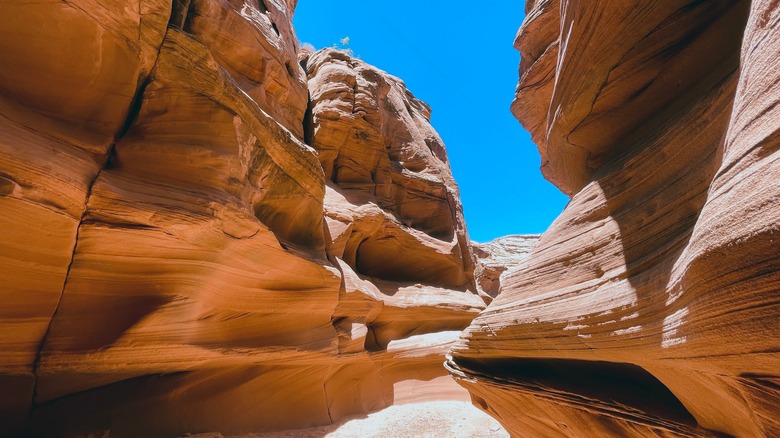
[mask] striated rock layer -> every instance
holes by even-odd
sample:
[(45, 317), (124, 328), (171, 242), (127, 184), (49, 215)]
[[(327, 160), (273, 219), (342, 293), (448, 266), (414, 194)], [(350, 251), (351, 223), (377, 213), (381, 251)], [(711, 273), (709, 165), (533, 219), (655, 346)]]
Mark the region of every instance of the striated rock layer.
[(486, 243), (471, 242), (472, 249), (476, 258), (475, 276), (478, 288), (489, 296), (494, 297), (498, 294), (504, 273), (520, 264), (523, 259), (527, 257), (541, 236), (530, 234), (528, 235), (510, 235), (501, 237)]
[(165, 436), (211, 430), (236, 433), (319, 425), (386, 406), (412, 382), (431, 380), (440, 389), (444, 354), (485, 303), (476, 293), (471, 255), (458, 196), (442, 143), (428, 122), (430, 110), (407, 91), (401, 81), (342, 53), (324, 50), (299, 63), (299, 49), (291, 24), (295, 0), (144, 0), (135, 5), (113, 1), (75, 0), (55, 3), (5, 2), (0, 5), (0, 176), (0, 279), (0, 434), (23, 432), (44, 435)]
[(500, 294), (463, 334), (446, 366), (471, 393), (473, 402), (500, 420), (513, 436), (780, 436), (780, 243), (780, 68), (780, 6), (774, 1), (608, 1), (540, 0), (531, 2), (516, 43), (522, 55), (521, 76), (513, 111), (539, 145), (545, 175), (573, 198), (523, 263), (504, 277)]

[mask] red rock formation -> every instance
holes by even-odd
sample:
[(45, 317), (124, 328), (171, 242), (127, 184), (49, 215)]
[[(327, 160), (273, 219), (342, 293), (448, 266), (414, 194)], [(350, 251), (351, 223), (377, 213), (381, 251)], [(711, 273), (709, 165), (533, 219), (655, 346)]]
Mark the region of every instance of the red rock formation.
[[(429, 123), (430, 107), (412, 96), (401, 81), (337, 50), (322, 50), (307, 59), (311, 88), (312, 111), (309, 136), (335, 193), (327, 214), (332, 238), (339, 243), (332, 255), (343, 259), (359, 272), (376, 277), (412, 281), (426, 280), (444, 286), (461, 290), (473, 285), (473, 269), (457, 188), (451, 175), (443, 143)], [(352, 229), (345, 234), (343, 226), (352, 223)]]
[[(485, 305), (474, 292), (473, 268), (460, 206), (441, 142), (428, 123), (428, 109), (390, 75), (330, 50), (313, 55), (305, 72), (298, 61), (298, 47), (290, 22), (296, 1), (210, 0), (145, 1), (138, 4), (76, 0), (54, 4), (7, 1), (0, 6), (0, 225), (0, 275), (4, 286), (0, 292), (0, 430), (48, 435), (99, 433), (109, 429), (117, 436), (167, 436), (196, 431), (249, 432), (324, 424), (349, 414), (366, 412), (393, 403), (395, 385), (409, 379), (428, 380), (444, 374), (440, 361), (459, 333)], [(339, 77), (322, 74), (349, 65), (361, 110), (339, 113), (348, 96), (320, 98), (345, 85)], [(304, 144), (306, 111), (312, 131)]]
[(501, 294), (469, 327), (453, 350), (448, 366), (461, 384), (470, 390), (475, 403), (498, 418), (516, 436), (649, 436), (690, 435), (780, 436), (778, 415), (780, 355), (780, 247), (778, 243), (780, 204), (780, 86), (780, 6), (770, 1), (675, 2), (543, 0), (531, 3), (517, 40), (523, 59), (514, 112), (533, 135), (543, 159), (543, 173), (564, 191), (573, 194), (571, 202), (520, 266), (506, 275)]

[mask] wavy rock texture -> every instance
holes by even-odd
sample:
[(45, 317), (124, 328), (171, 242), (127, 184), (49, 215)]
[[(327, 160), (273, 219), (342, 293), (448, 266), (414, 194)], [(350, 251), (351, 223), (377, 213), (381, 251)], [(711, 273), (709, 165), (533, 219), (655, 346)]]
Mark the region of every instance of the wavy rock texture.
[(545, 175), (563, 190), (574, 194), (568, 206), (520, 266), (504, 277), (501, 293), (464, 333), (447, 364), (461, 384), (470, 390), (475, 403), (498, 418), (515, 436), (706, 436), (720, 434), (743, 436), (779, 436), (780, 328), (780, 221), (780, 86), (780, 6), (773, 1), (669, 2), (542, 0), (531, 3), (516, 44), (522, 54), (521, 75), (513, 112), (532, 133), (542, 156)]
[[(111, 432), (113, 436), (165, 436), (209, 430), (237, 433), (327, 424), (343, 416), (378, 409), (394, 402), (394, 391), (412, 380), (430, 380), (443, 389), (441, 361), (461, 331), (484, 306), (473, 283), (473, 266), (460, 207), (442, 143), (428, 123), (428, 110), (392, 76), (332, 51), (313, 54), (306, 71), (298, 61), (298, 46), (291, 24), (295, 0), (144, 0), (137, 4), (76, 0), (50, 3), (4, 2), (0, 7), (0, 149), (0, 279), (0, 388), (0, 429), (5, 433), (27, 432), (49, 436)], [(359, 102), (360, 111), (342, 111), (348, 102)], [(349, 67), (344, 78), (324, 74)]]
[(507, 235), (486, 243), (471, 242), (472, 247), (476, 260), (475, 276), (477, 280), (477, 284), (481, 291), (492, 297), (496, 296), (499, 292), (502, 278), (504, 273), (520, 264), (523, 259), (527, 257), (540, 238), (540, 235)]
[[(442, 286), (461, 290), (473, 286), (473, 267), (457, 188), (450, 171), (443, 143), (429, 123), (430, 107), (413, 97), (402, 81), (336, 50), (323, 50), (312, 55), (307, 62), (311, 86), (310, 142), (317, 151), (330, 186), (335, 192), (326, 210), (331, 235), (338, 244), (333, 253), (361, 273), (380, 278), (414, 281), (426, 279)], [(338, 223), (353, 223), (352, 229), (346, 234)]]

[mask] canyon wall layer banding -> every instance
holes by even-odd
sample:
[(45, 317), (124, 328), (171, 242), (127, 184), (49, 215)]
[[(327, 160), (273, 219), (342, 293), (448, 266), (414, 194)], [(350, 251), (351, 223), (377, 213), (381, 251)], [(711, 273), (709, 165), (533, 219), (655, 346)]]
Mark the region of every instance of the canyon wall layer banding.
[(331, 423), (346, 415), (371, 411), (392, 404), (403, 381), (431, 381), (437, 390), (448, 390), (443, 356), (461, 332), (486, 304), (476, 292), (473, 263), (459, 199), (442, 142), (429, 123), (430, 109), (410, 94), (400, 80), (334, 49), (302, 54), (290, 24), (295, 0), (145, 0), (132, 5), (119, 1), (76, 0), (65, 2), (3, 2), (0, 6), (0, 249), (0, 429), (7, 434), (23, 431), (46, 435), (101, 433), (110, 429), (113, 436), (167, 436), (198, 431), (253, 432)]
[[(145, 0), (132, 5), (117, 1), (74, 0), (46, 3), (13, 1), (0, 3), (0, 254), (0, 429), (5, 433), (171, 436), (189, 431), (254, 432), (327, 423), (388, 405), (421, 379), (437, 391), (447, 390), (441, 361), (452, 346), (448, 368), (478, 404), (518, 436), (780, 435), (780, 338), (780, 225), (777, 220), (780, 195), (780, 7), (771, 1), (531, 1), (516, 44), (522, 55), (521, 78), (513, 110), (539, 146), (543, 174), (573, 199), (541, 240), (511, 239), (477, 247), (475, 266), (444, 147), (429, 123), (430, 109), (410, 94), (400, 80), (334, 49), (310, 53), (299, 48), (290, 22), (296, 0)], [(529, 258), (519, 262), (506, 254), (531, 250)], [(480, 314), (454, 346), (461, 330)]]
[(499, 419), (514, 436), (780, 436), (780, 162), (780, 5), (775, 1), (617, 1), (531, 0), (516, 45), (522, 55), (521, 76), (512, 110), (538, 144), (545, 176), (573, 198), (521, 265), (503, 276), (501, 293), (464, 333), (446, 366), (471, 393), (476, 404)]

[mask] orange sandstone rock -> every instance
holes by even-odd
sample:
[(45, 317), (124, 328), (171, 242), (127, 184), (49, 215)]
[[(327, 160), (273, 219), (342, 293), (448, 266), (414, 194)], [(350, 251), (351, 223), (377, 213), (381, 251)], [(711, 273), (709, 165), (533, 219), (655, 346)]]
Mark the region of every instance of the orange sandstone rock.
[[(780, 307), (780, 221), (780, 180), (779, 139), (780, 7), (770, 1), (676, 2), (582, 2), (564, 0), (534, 2), (519, 33), (518, 46), (524, 56), (514, 113), (531, 130), (543, 158), (544, 175), (574, 197), (521, 265), (504, 276), (500, 294), (465, 332), (447, 364), (478, 405), (495, 416), (516, 436), (707, 436), (719, 434), (738, 436), (778, 436), (778, 403)], [(549, 31), (553, 22), (561, 32)]]
[[(0, 431), (55, 436), (111, 433), (117, 436), (165, 436), (209, 430), (238, 433), (321, 425), (390, 405), (405, 381), (431, 380), (440, 388), (444, 353), (485, 303), (475, 292), (472, 262), (462, 214), (442, 143), (428, 122), (428, 109), (388, 74), (328, 51), (313, 55), (304, 71), (290, 21), (296, 1), (177, 0), (172, 3), (143, 1), (137, 5), (79, 0), (60, 3), (7, 2), (0, 6), (0, 222), (0, 279)], [(336, 78), (316, 75), (340, 63), (359, 64), (361, 110), (370, 120), (346, 117), (331, 134), (323, 124), (308, 135), (306, 129), (333, 115), (326, 102), (307, 99), (345, 85)], [(357, 134), (345, 145), (338, 141), (339, 130)]]
[(457, 186), (452, 177), (442, 141), (429, 123), (430, 108), (411, 94), (400, 80), (335, 49), (325, 49), (311, 55), (306, 62), (310, 79), (311, 113), (307, 136), (316, 150), (326, 176), (343, 199), (334, 199), (333, 206), (326, 207), (332, 220), (344, 222), (344, 205), (353, 204), (347, 210), (362, 210), (352, 214), (353, 229), (340, 256), (362, 273), (381, 278), (415, 281), (427, 279), (440, 285), (462, 290), (473, 286), (473, 268)]

